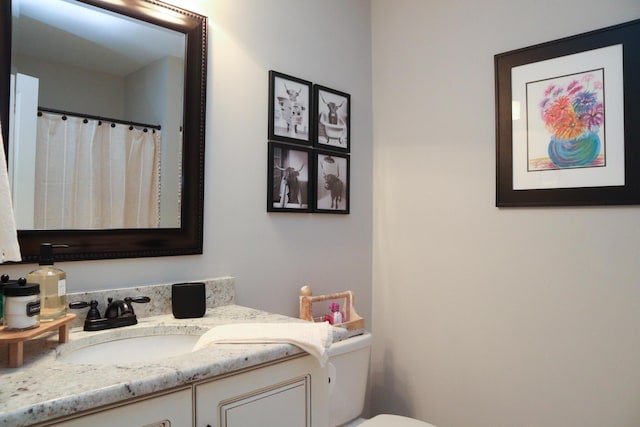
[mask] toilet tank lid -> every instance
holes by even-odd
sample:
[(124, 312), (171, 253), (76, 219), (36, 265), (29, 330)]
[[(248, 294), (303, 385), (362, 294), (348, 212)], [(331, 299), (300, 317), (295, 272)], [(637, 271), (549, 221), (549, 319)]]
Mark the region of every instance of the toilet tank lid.
[(365, 331), (363, 334), (354, 336), (343, 340), (332, 343), (332, 344), (329, 350), (329, 357), (336, 356), (346, 353), (351, 352), (371, 346), (372, 336), (370, 332)]
[(425, 422), (410, 418), (396, 415), (383, 414), (366, 421), (359, 426), (362, 427), (429, 427), (436, 427), (431, 424)]

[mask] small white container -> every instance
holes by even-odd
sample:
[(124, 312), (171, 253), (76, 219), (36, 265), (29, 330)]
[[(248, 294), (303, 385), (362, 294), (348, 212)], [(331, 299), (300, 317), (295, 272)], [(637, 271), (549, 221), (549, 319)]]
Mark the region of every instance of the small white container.
[(25, 279), (21, 278), (15, 283), (5, 285), (3, 289), (3, 321), (7, 330), (24, 330), (38, 327), (40, 323), (40, 285), (36, 283), (27, 283)]

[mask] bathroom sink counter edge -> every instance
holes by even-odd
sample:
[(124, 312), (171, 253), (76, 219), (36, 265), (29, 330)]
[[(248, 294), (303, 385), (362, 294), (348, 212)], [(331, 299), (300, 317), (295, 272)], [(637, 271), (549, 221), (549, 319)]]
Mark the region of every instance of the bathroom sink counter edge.
[[(138, 324), (118, 329), (96, 332), (86, 332), (79, 328), (71, 329), (69, 344), (58, 345), (56, 334), (25, 344), (25, 363), (21, 368), (9, 369), (0, 359), (0, 427), (25, 426), (146, 395), (210, 379), (304, 353), (300, 348), (289, 344), (216, 344), (194, 352), (150, 362), (112, 365), (101, 365), (68, 363), (58, 359), (58, 355), (79, 345), (86, 345), (103, 341), (145, 335), (149, 333), (168, 334), (193, 334), (198, 335), (215, 326), (232, 323), (265, 322), (271, 323), (296, 322), (301, 320), (294, 318), (233, 304), (207, 309), (205, 317), (192, 319), (176, 319), (171, 315), (160, 315), (140, 318)], [(346, 331), (334, 327), (334, 342), (346, 338)]]

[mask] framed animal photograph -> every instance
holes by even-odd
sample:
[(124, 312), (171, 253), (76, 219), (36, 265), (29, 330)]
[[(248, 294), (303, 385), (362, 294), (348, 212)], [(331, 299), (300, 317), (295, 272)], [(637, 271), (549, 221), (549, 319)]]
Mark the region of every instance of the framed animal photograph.
[(350, 152), (350, 95), (346, 93), (335, 90), (316, 84), (314, 87), (314, 108), (313, 112), (314, 120), (314, 146), (344, 152)]
[(350, 176), (350, 156), (346, 154), (338, 153), (330, 151), (315, 149), (313, 152), (314, 157), (315, 175), (316, 181), (314, 203), (314, 212), (326, 213), (345, 214), (349, 214)]
[(303, 147), (270, 141), (268, 152), (268, 169), (267, 212), (280, 212), (284, 211), (295, 212), (311, 212), (312, 200), (312, 176), (313, 160), (311, 156), (311, 148)]
[(311, 126), (311, 92), (312, 86), (311, 82), (270, 70), (269, 75), (269, 106), (268, 137), (269, 141), (276, 141), (303, 144), (310, 144)]

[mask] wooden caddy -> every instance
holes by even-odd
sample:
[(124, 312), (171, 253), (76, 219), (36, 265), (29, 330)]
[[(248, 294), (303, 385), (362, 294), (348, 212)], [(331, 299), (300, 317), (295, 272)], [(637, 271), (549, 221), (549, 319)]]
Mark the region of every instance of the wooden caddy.
[(56, 320), (48, 322), (42, 322), (38, 327), (21, 331), (7, 331), (5, 326), (0, 327), (0, 344), (4, 343), (8, 343), (8, 352), (9, 368), (15, 368), (22, 366), (24, 353), (24, 341), (58, 328), (58, 337), (59, 343), (67, 343), (69, 338), (69, 323), (76, 318), (76, 314), (67, 314), (66, 316)]
[(356, 332), (364, 330), (365, 324), (365, 319), (359, 316), (356, 311), (353, 304), (354, 298), (352, 291), (346, 291), (342, 292), (317, 296), (312, 296), (312, 290), (310, 285), (305, 285), (300, 290), (300, 311), (299, 318), (303, 320), (312, 321), (323, 321), (323, 318), (314, 318), (312, 311), (312, 303), (343, 298), (345, 302), (343, 305), (344, 309), (345, 321), (339, 324), (335, 324), (336, 327), (343, 327), (352, 332)]

